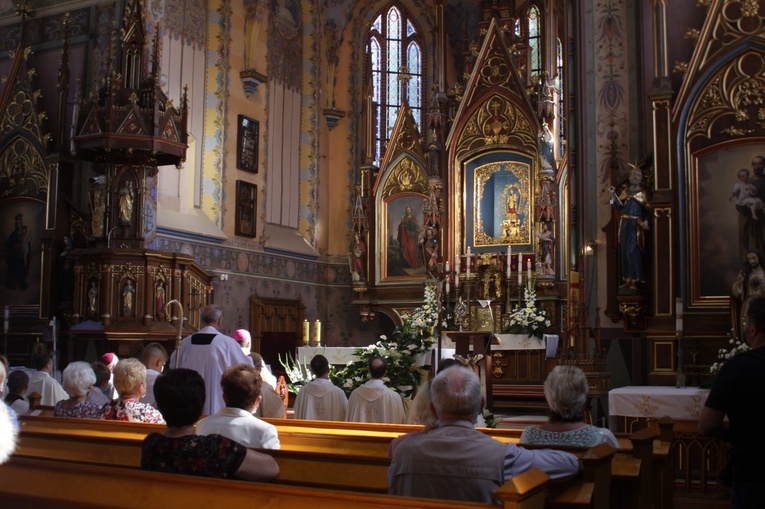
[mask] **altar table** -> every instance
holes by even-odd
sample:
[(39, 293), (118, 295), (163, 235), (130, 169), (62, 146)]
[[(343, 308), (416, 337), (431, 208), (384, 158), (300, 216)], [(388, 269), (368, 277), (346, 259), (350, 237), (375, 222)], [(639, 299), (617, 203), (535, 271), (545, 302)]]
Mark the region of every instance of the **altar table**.
[(609, 427), (614, 431), (620, 431), (631, 432), (635, 422), (660, 418), (666, 416), (676, 421), (698, 421), (702, 409), (709, 394), (709, 390), (695, 387), (637, 386), (626, 386), (609, 391), (608, 401), (609, 405)]
[(303, 364), (308, 364), (314, 356), (319, 354), (323, 355), (327, 358), (330, 365), (346, 365), (350, 362), (357, 360), (355, 356), (356, 347), (333, 347), (317, 346), (313, 347), (307, 346), (297, 347), (297, 361)]

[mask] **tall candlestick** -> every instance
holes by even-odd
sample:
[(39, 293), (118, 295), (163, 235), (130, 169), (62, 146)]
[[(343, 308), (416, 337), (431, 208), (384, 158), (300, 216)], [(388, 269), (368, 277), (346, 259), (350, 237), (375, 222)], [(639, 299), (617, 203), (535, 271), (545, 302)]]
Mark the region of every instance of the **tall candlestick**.
[(467, 246), (467, 261), (466, 276), (468, 280), (470, 279), (471, 263), (471, 247)]
[(511, 276), (511, 260), (512, 252), (511, 245), (508, 245), (507, 248), (506, 272), (507, 279)]
[(683, 312), (682, 314), (683, 303), (682, 298), (676, 298), (676, 332), (681, 333), (683, 332)]
[(457, 271), (455, 275), (455, 290), (457, 290), (459, 286), (459, 271)]
[(305, 319), (303, 325), (303, 344), (307, 345), (309, 344), (310, 336), (310, 325), (307, 319)]
[(450, 284), (448, 278), (447, 279), (445, 283), (445, 291), (447, 298), (450, 292)]
[(320, 346), (321, 342), (321, 324), (320, 320), (317, 319), (315, 323), (315, 342), (316, 346)]
[(528, 259), (527, 260), (527, 280), (530, 281), (531, 281), (531, 262), (530, 258)]
[(459, 254), (455, 260), (455, 271), (458, 275), (460, 272), (460, 257)]

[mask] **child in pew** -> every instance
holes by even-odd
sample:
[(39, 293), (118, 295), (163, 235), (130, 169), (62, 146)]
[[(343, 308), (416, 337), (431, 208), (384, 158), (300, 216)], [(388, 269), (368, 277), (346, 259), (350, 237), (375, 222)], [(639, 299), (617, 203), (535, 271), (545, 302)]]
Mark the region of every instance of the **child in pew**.
[(69, 395), (69, 399), (60, 401), (56, 405), (54, 409), (54, 416), (58, 417), (81, 418), (90, 418), (95, 419), (99, 417), (103, 405), (88, 400), (89, 391), (97, 379), (92, 368), (87, 362), (77, 361), (69, 364), (64, 370), (62, 376), (64, 389)]
[(272, 481), (279, 473), (279, 467), (271, 456), (248, 449), (236, 442), (217, 434), (202, 436), (195, 435), (194, 425), (201, 415), (204, 405), (206, 392), (203, 378), (194, 370), (180, 368), (169, 370), (156, 381), (154, 389), (157, 405), (167, 424), (165, 434), (153, 433), (147, 436), (142, 445), (141, 469), (147, 470), (222, 478), (234, 477), (254, 481)]
[(88, 399), (89, 400), (102, 405), (112, 401), (115, 393), (114, 388), (110, 381), (111, 372), (105, 365), (98, 361), (91, 364), (91, 365), (96, 377), (96, 381), (91, 389)]
[(15, 411), (17, 415), (21, 415), (26, 414), (29, 410), (29, 403), (24, 397), (28, 390), (29, 380), (28, 374), (22, 370), (15, 370), (8, 375), (6, 385), (8, 389), (8, 395), (4, 398), (5, 403), (11, 407)]
[(549, 406), (549, 422), (538, 426), (529, 426), (525, 428), (520, 438), (520, 444), (535, 444), (592, 447), (604, 443), (619, 449), (618, 441), (610, 430), (590, 425), (584, 422), (584, 409), (587, 399), (588, 384), (586, 377), (579, 367), (568, 365), (558, 365), (549, 374), (544, 385), (544, 393)]

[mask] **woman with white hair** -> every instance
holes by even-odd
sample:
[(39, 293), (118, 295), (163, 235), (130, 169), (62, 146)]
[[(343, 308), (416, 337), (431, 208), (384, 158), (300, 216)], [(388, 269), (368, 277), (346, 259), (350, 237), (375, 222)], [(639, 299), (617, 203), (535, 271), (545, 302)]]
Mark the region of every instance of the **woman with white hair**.
[(582, 370), (577, 367), (569, 365), (558, 365), (552, 370), (544, 384), (544, 393), (549, 406), (549, 422), (538, 426), (529, 426), (524, 429), (519, 443), (534, 444), (576, 446), (590, 447), (606, 443), (618, 449), (618, 443), (612, 432), (607, 429), (589, 425), (584, 422), (584, 410), (587, 399), (588, 383)]
[(99, 418), (107, 420), (159, 423), (165, 422), (160, 412), (149, 404), (141, 403), (140, 399), (146, 394), (146, 368), (138, 359), (128, 358), (119, 361), (116, 365), (113, 372), (114, 378), (114, 387), (119, 395), (118, 399), (104, 405), (100, 413)]
[(69, 399), (60, 401), (55, 405), (54, 412), (54, 416), (61, 417), (88, 418), (98, 418), (102, 406), (87, 400), (91, 387), (96, 381), (95, 373), (89, 363), (80, 361), (76, 361), (69, 364), (64, 370), (62, 376), (62, 386), (69, 396)]

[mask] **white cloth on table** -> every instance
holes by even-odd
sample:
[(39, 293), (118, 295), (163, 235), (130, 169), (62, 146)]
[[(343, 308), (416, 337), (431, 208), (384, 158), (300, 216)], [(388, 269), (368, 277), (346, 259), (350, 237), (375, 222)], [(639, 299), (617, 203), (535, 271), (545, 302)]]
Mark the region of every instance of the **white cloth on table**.
[(403, 424), (406, 418), (402, 400), (399, 394), (384, 385), (383, 381), (379, 379), (374, 379), (367, 382), (353, 391), (349, 399), (346, 420), (352, 422), (365, 422), (380, 423)]
[(347, 410), (348, 401), (344, 391), (325, 378), (318, 378), (300, 388), (296, 398), (293, 409), (295, 418), (299, 419), (340, 421), (344, 421)]
[(245, 410), (238, 408), (226, 407), (221, 409), (215, 414), (202, 419), (197, 423), (196, 434), (201, 435), (220, 434), (249, 448), (280, 449), (280, 444), (276, 427), (257, 418)]
[(69, 395), (63, 388), (60, 383), (50, 376), (50, 374), (44, 371), (38, 371), (30, 376), (28, 393), (36, 392), (41, 395), (40, 405), (55, 406), (59, 401), (69, 399)]
[[(252, 358), (243, 353), (238, 343), (232, 338), (219, 332), (212, 326), (205, 326), (196, 333), (183, 339), (179, 350), (173, 352), (170, 359), (170, 366), (176, 366), (175, 357), (179, 355), (178, 367), (196, 370), (201, 375), (205, 382), (206, 388), (206, 397), (203, 411), (203, 415), (212, 415), (225, 406), (220, 381), (223, 373), (227, 368), (241, 363), (253, 366)], [(214, 336), (210, 341), (209, 334)]]

